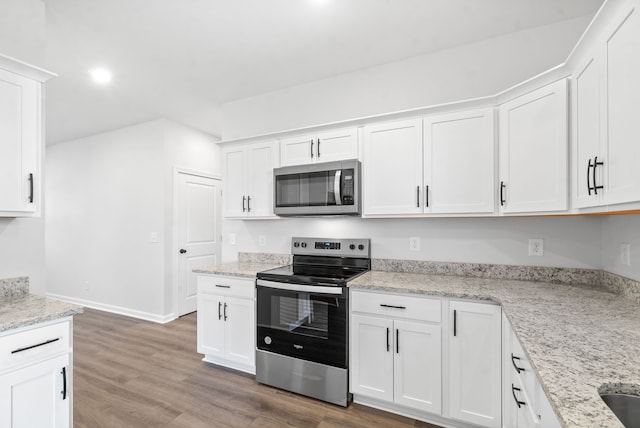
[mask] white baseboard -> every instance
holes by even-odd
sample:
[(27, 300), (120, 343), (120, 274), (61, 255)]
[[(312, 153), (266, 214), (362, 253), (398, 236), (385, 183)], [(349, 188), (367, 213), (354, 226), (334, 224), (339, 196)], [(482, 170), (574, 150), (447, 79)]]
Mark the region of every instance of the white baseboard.
[(177, 318), (174, 313), (166, 315), (159, 315), (119, 306), (105, 304), (98, 302), (81, 299), (50, 293), (46, 293), (46, 296), (55, 299), (95, 309), (126, 316), (162, 324), (175, 320)]

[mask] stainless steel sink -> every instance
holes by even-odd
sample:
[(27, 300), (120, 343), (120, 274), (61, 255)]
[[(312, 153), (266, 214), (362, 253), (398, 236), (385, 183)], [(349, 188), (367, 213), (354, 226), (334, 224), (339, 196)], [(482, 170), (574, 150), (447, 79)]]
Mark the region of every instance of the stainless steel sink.
[(601, 394), (601, 397), (606, 404), (620, 420), (626, 428), (640, 428), (640, 396), (624, 394)]

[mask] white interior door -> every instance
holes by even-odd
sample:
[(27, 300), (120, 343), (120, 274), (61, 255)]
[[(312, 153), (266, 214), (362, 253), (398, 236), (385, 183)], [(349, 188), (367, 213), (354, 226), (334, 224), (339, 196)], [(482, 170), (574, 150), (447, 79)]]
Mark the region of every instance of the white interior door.
[(220, 200), (221, 180), (179, 172), (177, 172), (177, 196), (175, 200), (178, 205), (177, 210), (177, 234), (178, 254), (177, 315), (179, 316), (196, 311), (197, 305), (197, 279), (192, 269), (218, 264), (220, 254)]

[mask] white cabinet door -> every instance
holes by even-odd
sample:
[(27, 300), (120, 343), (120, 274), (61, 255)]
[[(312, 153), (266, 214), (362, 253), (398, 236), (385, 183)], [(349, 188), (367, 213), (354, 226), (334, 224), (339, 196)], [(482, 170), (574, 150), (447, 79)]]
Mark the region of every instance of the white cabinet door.
[(358, 158), (358, 141), (356, 128), (350, 128), (339, 130), (318, 134), (315, 148), (316, 150), (316, 160), (319, 162), (326, 162)]
[(640, 157), (640, 126), (638, 126), (638, 107), (640, 103), (640, 85), (637, 80), (640, 73), (640, 11), (636, 8), (625, 9), (606, 34), (606, 104), (608, 108), (607, 115), (607, 150), (602, 157), (604, 177), (604, 203), (611, 204), (640, 201), (640, 169), (637, 164)]
[(393, 321), (388, 319), (353, 314), (351, 318), (352, 325), (351, 329), (350, 346), (351, 354), (350, 361), (351, 389), (352, 393), (391, 402), (394, 397), (393, 389), (394, 385), (393, 352)]
[(572, 124), (573, 192), (573, 200), (576, 208), (582, 208), (594, 206), (601, 204), (601, 198), (596, 195), (604, 193), (594, 188), (594, 178), (598, 183), (602, 183), (602, 174), (593, 175), (600, 172), (593, 169), (594, 162), (599, 162), (602, 158), (600, 145), (605, 139), (603, 120), (607, 112), (603, 110), (604, 106), (602, 94), (602, 50), (595, 47), (577, 66), (572, 78)]
[(250, 299), (227, 297), (224, 303), (223, 316), (226, 322), (225, 355), (227, 359), (249, 367), (255, 366), (255, 310), (254, 301)]
[(4, 374), (0, 376), (0, 426), (4, 428), (23, 428), (27, 427), (50, 428), (69, 428), (71, 419), (70, 407), (72, 388), (69, 364), (70, 360), (69, 355), (65, 354), (51, 359)]
[(225, 354), (225, 331), (224, 308), (224, 297), (219, 295), (206, 293), (198, 293), (198, 299), (197, 322), (197, 332), (198, 352), (210, 356), (224, 358)]
[(280, 147), (281, 153), (280, 162), (280, 166), (301, 165), (316, 162), (325, 162), (358, 158), (358, 149), (357, 128), (348, 128), (316, 134), (308, 134), (291, 137), (280, 140)]
[(40, 175), (41, 127), (41, 83), (28, 78), (0, 69), (0, 169), (2, 176), (0, 183), (0, 214), (7, 213), (14, 213), (7, 215), (18, 216), (22, 213), (33, 213), (37, 211), (40, 203), (40, 187), (41, 179)]
[(224, 180), (223, 185), (224, 217), (241, 217), (246, 215), (246, 198), (245, 185), (247, 172), (246, 171), (246, 152), (244, 147), (230, 147), (223, 150), (223, 174)]
[(452, 418), (486, 427), (500, 427), (501, 421), (501, 309), (498, 305), (454, 301), (450, 303), (450, 321), (452, 329), (449, 339), (449, 398), (450, 414)]
[(278, 156), (277, 143), (273, 141), (269, 142), (256, 144), (247, 147), (247, 165), (246, 169), (247, 177), (247, 215), (257, 217), (265, 217), (274, 216), (273, 196), (274, 198), (273, 170), (278, 164)]
[(432, 213), (469, 213), (486, 214), (495, 212), (495, 157), (494, 108), (487, 108), (424, 118), (424, 167), (425, 211)]
[(363, 127), (364, 143), (363, 181), (364, 185), (364, 207), (363, 211), (364, 215), (405, 214), (422, 214), (424, 204), (422, 186), (422, 119), (404, 121)]
[(568, 128), (567, 82), (563, 79), (503, 104), (499, 108), (500, 193), (502, 197), (500, 204), (502, 213), (523, 213), (530, 212), (563, 211), (568, 210)]
[(399, 404), (440, 415), (442, 409), (441, 354), (441, 327), (436, 325), (430, 325), (412, 322), (395, 320), (394, 324), (395, 334), (394, 339), (395, 343), (394, 374), (394, 401)]

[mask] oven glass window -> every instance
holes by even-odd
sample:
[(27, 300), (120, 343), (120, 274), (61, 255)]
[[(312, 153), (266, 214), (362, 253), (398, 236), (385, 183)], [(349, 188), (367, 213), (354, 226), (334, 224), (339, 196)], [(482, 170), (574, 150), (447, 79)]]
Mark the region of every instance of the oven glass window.
[(270, 327), (275, 329), (293, 333), (299, 335), (309, 336), (322, 339), (328, 339), (329, 335), (329, 321), (330, 307), (338, 305), (338, 300), (332, 297), (314, 296), (308, 293), (298, 293), (294, 295), (271, 295), (271, 314)]

